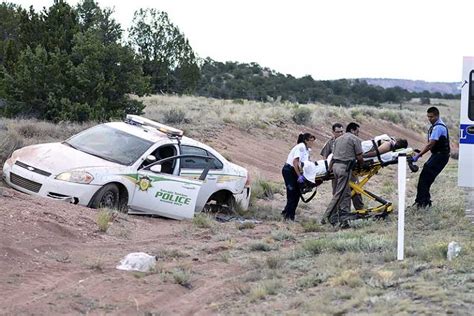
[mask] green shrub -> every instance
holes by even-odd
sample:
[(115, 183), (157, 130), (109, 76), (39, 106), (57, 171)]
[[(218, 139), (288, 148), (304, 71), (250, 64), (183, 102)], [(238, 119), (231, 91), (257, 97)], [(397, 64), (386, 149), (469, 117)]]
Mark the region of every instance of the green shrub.
[(207, 214), (203, 213), (200, 213), (194, 217), (192, 221), (195, 226), (199, 228), (210, 228), (213, 226), (213, 222), (212, 220)]
[(252, 197), (255, 199), (272, 199), (275, 193), (280, 193), (281, 189), (279, 185), (263, 179), (257, 179), (256, 181), (252, 183)]
[(164, 119), (164, 123), (169, 124), (179, 124), (184, 122), (186, 118), (186, 114), (183, 110), (174, 108), (173, 108), (166, 110), (163, 114)]
[(265, 298), (266, 295), (268, 294), (266, 289), (264, 285), (260, 283), (258, 284), (250, 290), (250, 299), (252, 302)]
[(292, 118), (295, 123), (301, 125), (305, 125), (311, 121), (311, 117), (312, 113), (311, 109), (304, 107), (298, 107), (293, 110), (293, 114)]
[(232, 102), (236, 104), (242, 105), (246, 102), (242, 99), (234, 99)]
[(268, 252), (266, 251), (271, 251), (271, 247), (267, 244), (265, 243), (259, 242), (250, 245), (250, 250), (253, 251), (263, 251)]
[(321, 253), (323, 249), (324, 241), (320, 240), (307, 240), (309, 241), (305, 241), (303, 245), (303, 249), (307, 252), (312, 255), (317, 255)]
[(438, 243), (426, 245), (419, 245), (421, 249), (418, 249), (418, 252), (417, 256), (419, 256), (422, 260), (427, 262), (431, 262), (435, 260), (446, 259), (447, 255), (448, 245), (448, 243), (444, 242), (438, 242)]
[(348, 286), (352, 288), (356, 288), (359, 287), (364, 284), (364, 282), (360, 275), (361, 274), (356, 271), (350, 270), (346, 270), (330, 279), (330, 282), (331, 286)]
[(191, 273), (187, 270), (182, 268), (178, 268), (173, 270), (172, 273), (173, 282), (187, 288), (190, 288), (191, 286), (190, 280), (191, 278)]
[(0, 131), (0, 161), (2, 166), (6, 159), (8, 159), (15, 150), (20, 148), (24, 146), (24, 142), (22, 137), (17, 133), (13, 131)]
[(315, 287), (320, 284), (326, 281), (327, 279), (327, 275), (318, 273), (316, 273), (306, 276), (305, 276), (298, 280), (297, 283), (298, 287), (303, 288), (308, 288)]
[(284, 230), (279, 230), (277, 231), (272, 231), (272, 233), (271, 234), (273, 239), (277, 241), (291, 240), (295, 240), (295, 236), (289, 232)]
[(332, 239), (325, 238), (328, 249), (343, 253), (348, 251), (355, 252), (362, 252), (367, 253), (380, 252), (385, 250), (390, 249), (395, 247), (394, 241), (382, 236), (375, 234), (370, 234), (366, 235), (357, 236), (347, 235), (349, 236), (342, 235), (335, 237), (330, 238)]
[(323, 226), (314, 219), (310, 219), (312, 220), (309, 220), (301, 222), (301, 226), (303, 227), (304, 232), (319, 232), (324, 231), (324, 230)]
[(266, 259), (266, 263), (268, 267), (268, 268), (272, 269), (276, 269), (280, 267), (282, 264), (282, 260), (280, 256), (268, 256)]
[(111, 222), (113, 217), (111, 211), (107, 209), (101, 209), (98, 213), (97, 215), (96, 222), (100, 231), (102, 232), (106, 232), (108, 230), (110, 222)]
[(253, 301), (263, 299), (268, 295), (275, 295), (278, 293), (278, 289), (281, 288), (281, 283), (277, 280), (264, 280), (256, 285), (255, 287), (251, 289), (250, 294), (250, 300)]
[(252, 229), (255, 228), (255, 224), (253, 222), (247, 221), (246, 222), (240, 223), (236, 223), (236, 225), (237, 229), (242, 230), (248, 229)]
[(393, 110), (384, 110), (379, 113), (379, 118), (384, 120), (392, 122), (396, 124), (403, 122), (403, 117), (401, 113), (397, 111)]

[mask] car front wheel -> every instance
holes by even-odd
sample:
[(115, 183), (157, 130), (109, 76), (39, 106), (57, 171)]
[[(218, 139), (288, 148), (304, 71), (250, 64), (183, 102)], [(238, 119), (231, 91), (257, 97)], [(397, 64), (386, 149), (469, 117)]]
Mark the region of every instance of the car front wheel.
[(100, 189), (95, 195), (91, 204), (91, 208), (103, 208), (118, 209), (120, 200), (119, 188), (114, 184), (107, 184)]

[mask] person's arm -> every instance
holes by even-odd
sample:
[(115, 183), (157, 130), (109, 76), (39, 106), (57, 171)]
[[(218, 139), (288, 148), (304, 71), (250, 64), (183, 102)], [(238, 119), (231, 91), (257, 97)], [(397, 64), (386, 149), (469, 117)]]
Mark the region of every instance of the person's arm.
[(431, 150), (434, 145), (436, 144), (436, 140), (430, 140), (421, 151), (421, 152), (416, 155), (420, 157), (422, 156), (427, 152)]
[[(378, 150), (380, 155), (384, 154), (390, 151), (391, 149), (391, 143), (387, 141), (387, 142), (382, 143), (379, 147), (378, 145)], [(366, 158), (373, 157), (377, 156), (377, 151), (374, 149), (368, 152), (363, 154), (363, 157)]]
[(364, 161), (363, 158), (363, 153), (361, 141), (357, 136), (354, 142), (354, 150), (356, 159), (359, 165), (362, 165)]
[(293, 167), (298, 177), (300, 177), (302, 172), (301, 173), (300, 164), (300, 160), (298, 157), (293, 159)]
[(328, 166), (328, 172), (332, 172), (333, 164), (333, 160), (332, 158)]
[(300, 167), (300, 160), (297, 156), (297, 158), (294, 158), (293, 163), (293, 167), (297, 175), (297, 182), (301, 184), (304, 183), (305, 179), (302, 173), (302, 171)]
[(329, 155), (330, 153), (331, 155), (330, 145), (330, 141), (327, 141), (323, 148), (322, 149), (320, 153), (321, 156), (326, 160)]
[(438, 125), (433, 128), (433, 129), (427, 144), (424, 147), (418, 154), (413, 157), (413, 159), (415, 162), (426, 153), (432, 149), (441, 135), (442, 129), (441, 131), (442, 126)]
[(363, 156), (365, 158), (375, 157), (376, 156), (376, 152), (375, 150), (371, 150), (371, 151), (364, 153)]

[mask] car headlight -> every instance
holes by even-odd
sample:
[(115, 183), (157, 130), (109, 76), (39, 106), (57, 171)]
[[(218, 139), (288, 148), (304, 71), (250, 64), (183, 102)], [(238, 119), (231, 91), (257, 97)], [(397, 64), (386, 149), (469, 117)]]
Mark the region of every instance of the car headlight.
[(10, 158), (5, 161), (4, 166), (5, 167), (11, 167), (13, 164), (13, 160), (11, 156)]
[(55, 179), (70, 182), (84, 184), (88, 184), (94, 179), (93, 177), (90, 173), (83, 171), (68, 171), (70, 172), (66, 172), (62, 173), (55, 177)]

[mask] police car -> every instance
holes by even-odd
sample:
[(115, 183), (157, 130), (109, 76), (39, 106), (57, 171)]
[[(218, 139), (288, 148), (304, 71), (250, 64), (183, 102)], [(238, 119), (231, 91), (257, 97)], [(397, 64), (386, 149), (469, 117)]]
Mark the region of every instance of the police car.
[(125, 122), (112, 122), (98, 125), (75, 135), (63, 142), (28, 146), (15, 151), (5, 163), (3, 169), (3, 177), (8, 185), (22, 192), (92, 207), (127, 208), (130, 214), (152, 214), (176, 219), (191, 218), (208, 205), (214, 205), (232, 208), (239, 207), (244, 210), (248, 208), (251, 192), (248, 171), (244, 168), (230, 162), (215, 150), (205, 144), (184, 136), (182, 131), (140, 116), (127, 115)]

